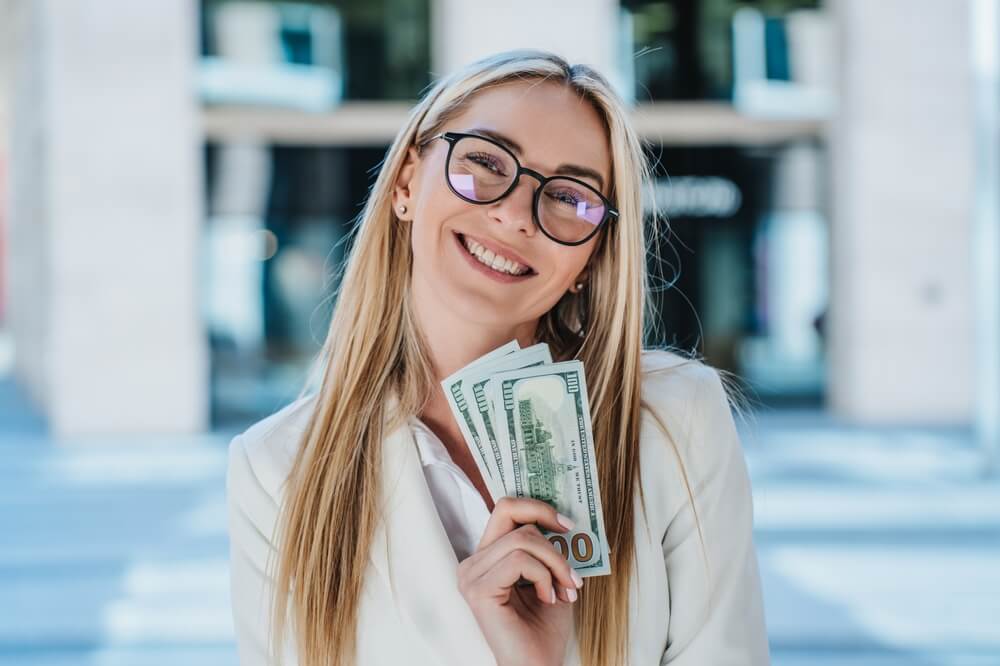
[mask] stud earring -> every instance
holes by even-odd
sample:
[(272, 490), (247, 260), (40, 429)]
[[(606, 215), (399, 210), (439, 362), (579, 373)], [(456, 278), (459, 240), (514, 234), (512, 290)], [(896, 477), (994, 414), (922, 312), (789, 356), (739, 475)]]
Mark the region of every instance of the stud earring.
[(400, 205), (399, 207), (399, 211), (401, 214), (406, 213), (407, 209), (408, 208), (404, 205)]
[(583, 289), (584, 283), (583, 282), (579, 282), (575, 284), (575, 285), (576, 290), (579, 291)]

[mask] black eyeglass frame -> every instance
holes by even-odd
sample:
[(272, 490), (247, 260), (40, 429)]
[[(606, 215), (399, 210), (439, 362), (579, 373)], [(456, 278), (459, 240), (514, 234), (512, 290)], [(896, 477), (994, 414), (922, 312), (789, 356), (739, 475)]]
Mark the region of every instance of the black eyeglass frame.
[[(444, 164), (444, 175), (449, 188), (454, 194), (464, 201), (475, 204), (484, 205), (491, 204), (501, 200), (510, 194), (519, 185), (521, 174), (527, 174), (539, 181), (539, 185), (533, 191), (532, 216), (534, 224), (546, 237), (559, 244), (570, 246), (576, 246), (585, 243), (595, 236), (606, 224), (610, 224), (609, 218), (618, 219), (619, 213), (610, 200), (589, 184), (577, 178), (563, 175), (547, 176), (521, 165), (516, 156), (505, 146), (488, 137), (479, 134), (448, 131), (432, 136), (420, 145), (424, 146), (436, 139), (443, 138), (450, 144)], [(488, 201), (481, 201), (470, 199), (456, 190), (449, 177), (449, 167), (454, 148), (459, 140), (467, 137), (474, 138), (491, 143), (509, 155), (516, 166), (516, 173), (510, 186), (502, 194)], [(568, 180), (588, 189), (596, 194), (601, 200), (605, 207), (604, 215), (601, 220), (587, 236), (577, 241), (568, 241), (557, 238), (547, 231), (541, 223), (538, 214), (538, 207), (542, 190), (552, 180)]]

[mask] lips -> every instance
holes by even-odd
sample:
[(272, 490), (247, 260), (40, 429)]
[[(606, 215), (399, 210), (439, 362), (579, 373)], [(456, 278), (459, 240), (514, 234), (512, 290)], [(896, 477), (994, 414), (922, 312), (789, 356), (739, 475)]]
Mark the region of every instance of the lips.
[(490, 266), (483, 263), (480, 258), (471, 253), (466, 245), (467, 239), (461, 234), (457, 232), (452, 232), (457, 251), (459, 251), (464, 261), (475, 271), (487, 277), (496, 282), (503, 284), (511, 284), (525, 281), (538, 274), (530, 268), (528, 273), (514, 275), (505, 271), (495, 269)]
[[(509, 248), (491, 239), (454, 232), (462, 247), (471, 257), (475, 258), (486, 266), (505, 274), (509, 274), (515, 277), (522, 277), (538, 274), (525, 259)], [(493, 268), (491, 260), (496, 257), (505, 260), (499, 264), (497, 268)], [(485, 257), (485, 262), (481, 261)]]

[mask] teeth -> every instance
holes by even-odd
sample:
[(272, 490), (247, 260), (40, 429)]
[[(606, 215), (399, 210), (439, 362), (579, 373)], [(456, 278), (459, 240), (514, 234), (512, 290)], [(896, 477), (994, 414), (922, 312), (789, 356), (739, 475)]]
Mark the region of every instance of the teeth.
[(513, 275), (519, 275), (529, 272), (527, 268), (512, 260), (495, 253), (473, 240), (463, 236), (465, 246), (473, 256), (474, 256), (482, 263), (500, 272), (504, 272)]

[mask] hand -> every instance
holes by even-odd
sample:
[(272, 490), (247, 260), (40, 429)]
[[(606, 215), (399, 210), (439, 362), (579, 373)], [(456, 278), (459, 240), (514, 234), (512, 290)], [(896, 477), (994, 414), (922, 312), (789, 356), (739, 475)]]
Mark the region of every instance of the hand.
[[(584, 581), (570, 566), (565, 558), (541, 533), (535, 523), (552, 531), (565, 532), (573, 526), (571, 522), (546, 503), (533, 499), (504, 497), (497, 501), (476, 551), (458, 565), (459, 590), (470, 607), (499, 665), (562, 665), (572, 626), (572, 605)], [(517, 586), (518, 581), (523, 578), (532, 585)]]

